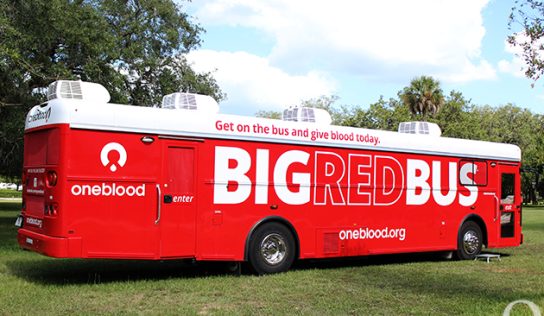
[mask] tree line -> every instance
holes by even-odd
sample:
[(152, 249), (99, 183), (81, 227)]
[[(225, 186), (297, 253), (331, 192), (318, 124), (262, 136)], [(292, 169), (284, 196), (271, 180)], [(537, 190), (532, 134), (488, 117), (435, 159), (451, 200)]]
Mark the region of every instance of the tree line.
[[(421, 76), (411, 81), (410, 85), (398, 92), (397, 96), (387, 99), (383, 97), (368, 106), (349, 106), (337, 104), (339, 98), (335, 96), (325, 96), (300, 102), (302, 106), (314, 107), (326, 109), (331, 115), (333, 119), (333, 124), (338, 125), (364, 128), (397, 131), (399, 123), (409, 121), (429, 121), (437, 124), (441, 127), (443, 137), (449, 137), (515, 144), (521, 148), (523, 169), (522, 176), (522, 192), (525, 202), (536, 203), (544, 197), (544, 182), (542, 178), (544, 162), (544, 116), (512, 104), (508, 104), (496, 107), (487, 105), (476, 105), (457, 91), (451, 91), (445, 96), (438, 81), (431, 77)], [(271, 111), (259, 111), (256, 116), (280, 119), (282, 113)]]
[[(199, 47), (204, 29), (192, 20), (183, 10), (184, 1), (162, 0), (0, 0), (0, 176), (12, 179), (20, 178), (23, 158), (23, 134), (25, 115), (31, 107), (46, 100), (46, 88), (49, 83), (61, 79), (79, 79), (103, 84), (111, 95), (111, 102), (140, 105), (157, 105), (163, 95), (178, 91), (206, 94), (220, 101), (226, 98), (211, 73), (196, 73), (185, 58), (185, 54)], [(370, 106), (337, 106), (338, 96), (326, 96), (302, 102), (302, 105), (325, 108), (332, 114), (335, 124), (376, 129), (395, 130), (401, 121), (426, 120), (437, 123), (441, 127), (444, 136), (510, 143), (520, 146), (523, 154), (523, 193), (526, 201), (535, 201), (544, 195), (544, 182), (541, 177), (544, 161), (544, 117), (512, 104), (495, 107), (487, 105), (475, 105), (458, 91), (452, 91), (444, 95), (439, 82), (430, 77), (424, 76), (415, 79), (394, 97), (387, 99), (382, 97)], [(522, 31), (507, 37), (509, 42), (524, 49), (522, 55), (528, 66), (526, 76), (536, 82), (544, 72), (544, 64), (542, 50), (544, 3), (534, 0), (515, 1), (509, 20), (510, 27), (521, 26)], [(279, 112), (261, 111), (256, 115), (277, 118), (282, 117)]]
[(155, 0), (0, 0), (0, 116), (0, 175), (11, 179), (20, 177), (23, 158), (23, 134), (25, 115), (32, 106), (46, 101), (46, 88), (51, 82), (61, 79), (89, 81), (102, 84), (109, 92), (113, 103), (155, 106), (164, 95), (179, 91), (193, 92), (209, 95), (220, 101), (226, 97), (210, 73), (196, 73), (185, 58), (185, 54), (198, 47), (201, 42), (200, 36), (204, 30), (183, 11), (183, 1)]

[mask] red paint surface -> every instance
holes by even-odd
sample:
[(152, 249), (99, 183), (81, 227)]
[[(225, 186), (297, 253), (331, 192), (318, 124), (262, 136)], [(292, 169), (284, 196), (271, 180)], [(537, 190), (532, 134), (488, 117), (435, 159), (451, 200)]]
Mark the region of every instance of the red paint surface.
[[(457, 247), (457, 234), (463, 220), (472, 215), (479, 217), (484, 223), (489, 247), (517, 246), (521, 243), (519, 163), (405, 153), (231, 140), (205, 139), (174, 139), (145, 134), (71, 129), (66, 123), (27, 130), (25, 137), (24, 186), (25, 224), (17, 235), (21, 247), (55, 257), (88, 258), (123, 258), (130, 259), (195, 258), (199, 260), (244, 260), (246, 241), (253, 227), (268, 217), (280, 217), (292, 225), (298, 238), (300, 258), (313, 258), (424, 251), (453, 250)], [(215, 170), (217, 148), (236, 148), (250, 159), (242, 173), (247, 182), (230, 179), (222, 185)], [(501, 238), (500, 211), (501, 176), (503, 172), (515, 174), (515, 195), (503, 209), (515, 214), (514, 237)], [(408, 162), (429, 167), (427, 184), (438, 189), (428, 193), (425, 203), (409, 203), (407, 186), (410, 182)], [(465, 163), (472, 163), (480, 171), (467, 174), (478, 194), (475, 203), (463, 206), (459, 199), (472, 193), (467, 186), (461, 183), (460, 170)], [(249, 190), (249, 194), (237, 203), (214, 203), (214, 193), (220, 185), (226, 186), (227, 192)], [(290, 153), (298, 153), (308, 157), (306, 162), (295, 161), (288, 164), (282, 175), (279, 161)], [(109, 151), (105, 166), (101, 159), (101, 151), (110, 143), (120, 144), (126, 152), (126, 162), (119, 151)], [(51, 169), (58, 174), (58, 183), (53, 187), (47, 187), (44, 176)], [(370, 230), (392, 233), (385, 238), (360, 238)], [(298, 193), (304, 203), (286, 203), (286, 195)], [(225, 166), (226, 170), (235, 170), (242, 162), (229, 158)], [(154, 142), (148, 145), (140, 140), (144, 136), (154, 137)], [(414, 195), (421, 196), (426, 188), (415, 187)], [(453, 173), (456, 179), (454, 188), (450, 188), (450, 177)], [(440, 196), (453, 202), (440, 206)], [(308, 185), (301, 185), (300, 179), (310, 176)], [(414, 168), (414, 177), (422, 177), (422, 171)], [(165, 195), (171, 196), (171, 203), (164, 202)], [(277, 183), (278, 174), (286, 183)], [(399, 237), (400, 229), (404, 229), (404, 238)]]

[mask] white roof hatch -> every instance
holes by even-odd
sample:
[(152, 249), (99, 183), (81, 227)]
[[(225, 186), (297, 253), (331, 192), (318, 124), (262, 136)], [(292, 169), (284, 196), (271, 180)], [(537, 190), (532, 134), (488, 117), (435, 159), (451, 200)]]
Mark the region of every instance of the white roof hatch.
[(399, 133), (414, 134), (426, 135), (437, 136), (441, 136), (441, 129), (437, 124), (428, 122), (418, 121), (414, 121), (412, 122), (403, 122), (399, 124), (398, 131)]
[(282, 121), (307, 122), (316, 123), (324, 125), (330, 125), (332, 121), (330, 114), (326, 110), (317, 108), (306, 107), (296, 106), (284, 110), (282, 114)]
[(63, 80), (59, 80), (52, 83), (48, 86), (47, 97), (48, 100), (59, 99), (75, 99), (91, 101), (102, 103), (108, 103), (110, 100), (110, 95), (106, 88), (99, 84), (90, 82)]
[(212, 97), (205, 95), (190, 93), (178, 92), (166, 95), (162, 98), (162, 103), (161, 107), (167, 109), (180, 109), (193, 110), (200, 111), (208, 113), (213, 113), (215, 114), (219, 112), (219, 106), (217, 102)]

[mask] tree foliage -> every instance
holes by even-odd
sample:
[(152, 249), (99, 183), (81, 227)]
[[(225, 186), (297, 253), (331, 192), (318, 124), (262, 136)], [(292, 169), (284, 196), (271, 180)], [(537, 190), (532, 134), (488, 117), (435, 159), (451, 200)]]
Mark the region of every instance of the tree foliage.
[(370, 105), (368, 109), (366, 110), (362, 108), (353, 108), (344, 113), (345, 117), (341, 121), (342, 125), (364, 128), (387, 130), (396, 130), (399, 123), (410, 120), (410, 113), (408, 109), (397, 100), (393, 99), (392, 98), (386, 101), (382, 96), (378, 101)]
[[(494, 107), (487, 105), (475, 105), (461, 93), (457, 91), (452, 91), (447, 95), (442, 97), (440, 111), (426, 118), (430, 122), (436, 123), (441, 127), (443, 137), (448, 137), (479, 140), (514, 144), (520, 146), (522, 153), (522, 163), (524, 170), (529, 171), (522, 174), (522, 191), (525, 201), (536, 203), (538, 196), (544, 197), (544, 116), (535, 114), (528, 110), (511, 104)], [(322, 97), (301, 102), (302, 106), (318, 107), (328, 110), (333, 118), (333, 124), (363, 128), (396, 131), (400, 123), (422, 118), (422, 113), (413, 113), (403, 97), (407, 91), (411, 91), (412, 84), (397, 93), (398, 98), (386, 99), (382, 97), (376, 102), (367, 107), (357, 106), (350, 107), (337, 105), (337, 97)], [(273, 111), (260, 111), (256, 116), (281, 119), (281, 113)]]
[(278, 120), (282, 119), (282, 114), (280, 111), (268, 110), (259, 110), (255, 115), (256, 117), (274, 119)]
[(31, 1), (17, 0), (0, 0), (0, 112), (3, 118), (0, 124), (0, 171), (7, 176), (19, 176), (22, 157), (22, 132), (25, 114), (31, 106), (44, 101), (44, 88), (55, 79), (78, 79), (100, 83), (110, 92), (113, 102), (126, 104), (149, 105), (158, 104), (163, 95), (177, 91), (183, 91), (207, 94), (219, 101), (225, 97), (210, 73), (196, 73), (184, 58), (184, 54), (200, 45), (201, 27), (191, 22), (189, 18), (173, 0), (35, 0)]
[(411, 81), (409, 86), (404, 88), (402, 92), (399, 93), (400, 100), (407, 106), (412, 114), (419, 115), (424, 119), (426, 119), (428, 115), (433, 116), (439, 112), (444, 103), (444, 98), (442, 90), (438, 81), (429, 76), (422, 76), (415, 78)]
[[(525, 172), (522, 177), (522, 190), (525, 201), (535, 203), (537, 199), (537, 191), (544, 198), (544, 183), (542, 175), (544, 171), (544, 119), (542, 115), (535, 114), (528, 110), (509, 104), (497, 107), (474, 105), (459, 92), (452, 90), (445, 100), (441, 111), (433, 117), (429, 118), (430, 122), (437, 123), (441, 128), (443, 137), (449, 137), (480, 140), (514, 144), (520, 146), (522, 153), (522, 163), (525, 169), (532, 172)], [(360, 107), (351, 109), (341, 121), (343, 125), (366, 128), (396, 131), (399, 123), (414, 119), (407, 106), (393, 98), (386, 101), (381, 97), (378, 102), (372, 104), (366, 109)]]
[(529, 0), (516, 0), (515, 5), (512, 9), (509, 19), (509, 25), (510, 29), (517, 26), (522, 26), (522, 31), (511, 34), (506, 40), (515, 47), (520, 47), (522, 51), (522, 58), (527, 66), (525, 73), (526, 76), (534, 81), (532, 85), (541, 77), (544, 72), (544, 6), (543, 1)]

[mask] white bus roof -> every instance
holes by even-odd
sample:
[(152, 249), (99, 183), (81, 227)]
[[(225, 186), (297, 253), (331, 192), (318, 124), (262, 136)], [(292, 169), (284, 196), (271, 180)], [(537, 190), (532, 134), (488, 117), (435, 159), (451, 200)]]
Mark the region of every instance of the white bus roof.
[[(400, 152), (510, 161), (521, 161), (521, 149), (516, 145), (424, 135), (409, 134), (387, 131), (328, 125), (324, 126), (313, 123), (303, 123), (233, 115), (202, 113), (198, 111), (121, 105), (109, 103), (94, 103), (86, 100), (54, 99), (40, 106), (36, 106), (27, 114), (25, 130), (49, 124), (68, 124), (72, 128), (95, 130), (116, 131), (203, 138), (230, 139), (293, 144)], [(338, 135), (345, 136), (347, 140), (339, 140)]]

